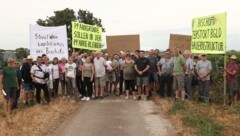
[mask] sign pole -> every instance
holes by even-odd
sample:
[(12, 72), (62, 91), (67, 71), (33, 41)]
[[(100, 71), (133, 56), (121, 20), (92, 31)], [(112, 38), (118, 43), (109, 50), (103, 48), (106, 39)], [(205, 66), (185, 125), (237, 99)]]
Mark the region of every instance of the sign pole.
[(225, 52), (224, 57), (224, 90), (223, 94), (224, 104), (225, 107), (226, 103), (226, 82), (227, 84), (226, 79), (226, 71), (225, 70), (226, 66), (226, 62), (227, 56)]

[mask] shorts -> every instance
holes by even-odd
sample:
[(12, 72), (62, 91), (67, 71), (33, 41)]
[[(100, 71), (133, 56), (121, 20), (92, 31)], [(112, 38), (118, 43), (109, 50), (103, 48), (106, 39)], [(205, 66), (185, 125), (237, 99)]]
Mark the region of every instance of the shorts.
[(106, 81), (105, 76), (101, 77), (95, 77), (95, 79), (94, 83), (95, 87), (104, 87), (106, 85)]
[(135, 91), (135, 80), (125, 80), (125, 89), (131, 91)]
[(113, 72), (114, 73), (110, 73), (106, 74), (106, 81), (111, 82), (116, 82), (117, 81), (115, 73)]
[(154, 73), (149, 73), (149, 82), (152, 83), (158, 83), (158, 76), (157, 72), (152, 72)]
[(231, 97), (232, 97), (236, 95), (237, 95), (238, 91), (237, 90), (237, 83), (235, 82), (230, 82), (232, 83), (227, 83), (228, 90), (230, 98)]
[(30, 92), (34, 92), (35, 89), (34, 84), (35, 83), (24, 83), (24, 92), (26, 93)]
[(175, 90), (178, 91), (184, 91), (185, 90), (184, 79), (184, 75), (178, 75), (174, 76), (174, 78), (173, 85)]
[(47, 84), (48, 88), (49, 89), (53, 89), (53, 81), (52, 80), (48, 80)]
[(138, 76), (137, 75), (137, 80), (136, 78), (137, 84), (138, 86), (143, 85), (149, 85), (149, 77), (147, 76), (142, 77)]
[(18, 89), (14, 88), (5, 88), (3, 89), (5, 93), (5, 95), (3, 92), (3, 95), (5, 99), (5, 100), (14, 99), (16, 96), (16, 90)]

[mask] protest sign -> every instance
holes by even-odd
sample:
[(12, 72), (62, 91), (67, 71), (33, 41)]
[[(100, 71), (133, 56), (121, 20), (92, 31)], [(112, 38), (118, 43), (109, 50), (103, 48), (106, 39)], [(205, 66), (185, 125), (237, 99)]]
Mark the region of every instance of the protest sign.
[(117, 36), (106, 36), (107, 46), (107, 52), (111, 54), (113, 54), (117, 53), (117, 54), (121, 51), (132, 51), (139, 50), (140, 48), (140, 36), (138, 35), (121, 35)]
[(90, 50), (94, 50), (96, 51), (101, 50), (102, 44), (102, 27), (99, 27), (82, 23), (74, 22), (72, 22), (72, 47), (75, 48), (85, 49)]
[(49, 58), (51, 60), (55, 57), (57, 57), (59, 59), (61, 59), (63, 57), (68, 58), (68, 46), (67, 42), (66, 25), (62, 26), (54, 27), (47, 27), (32, 25), (30, 25), (30, 54), (35, 61), (37, 57), (37, 56), (41, 56), (42, 54), (46, 54)]
[(191, 46), (191, 36), (189, 35), (171, 34), (170, 33), (169, 47), (172, 51), (176, 48), (180, 49), (183, 53), (185, 50), (190, 50)]
[(216, 54), (225, 54), (226, 48), (226, 13), (221, 13), (223, 14), (217, 14), (203, 17), (195, 18), (192, 21), (192, 37), (191, 50), (193, 53), (197, 53)]

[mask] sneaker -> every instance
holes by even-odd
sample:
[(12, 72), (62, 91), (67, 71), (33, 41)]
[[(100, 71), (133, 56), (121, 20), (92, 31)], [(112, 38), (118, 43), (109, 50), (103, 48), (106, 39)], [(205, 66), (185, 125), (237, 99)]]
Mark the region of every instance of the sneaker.
[(132, 97), (134, 98), (132, 99), (137, 100), (137, 97), (135, 96)]
[(62, 99), (65, 99), (65, 96), (63, 96)]
[(67, 96), (68, 99), (70, 99), (70, 96)]
[(88, 97), (87, 96), (86, 101), (90, 101), (90, 97)]
[(101, 96), (98, 98), (103, 99), (103, 97)]
[(94, 99), (98, 99), (100, 97), (96, 96), (95, 97)]
[(84, 97), (80, 100), (84, 101), (88, 98), (86, 97)]
[(125, 100), (128, 100), (128, 96), (127, 97), (126, 95)]
[(148, 102), (150, 100), (150, 96), (147, 96), (146, 99)]
[(141, 96), (138, 96), (137, 100), (141, 100)]
[(77, 96), (80, 98), (83, 96), (80, 94)]

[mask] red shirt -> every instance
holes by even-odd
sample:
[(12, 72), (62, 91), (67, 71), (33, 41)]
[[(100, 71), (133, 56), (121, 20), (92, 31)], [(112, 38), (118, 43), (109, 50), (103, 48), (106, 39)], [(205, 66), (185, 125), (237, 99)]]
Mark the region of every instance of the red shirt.
[[(227, 70), (231, 72), (236, 71), (238, 72), (238, 68), (239, 69), (237, 65), (235, 64), (231, 64), (227, 65)], [(237, 72), (235, 75), (231, 75), (227, 73), (227, 81), (230, 82), (237, 82)]]

